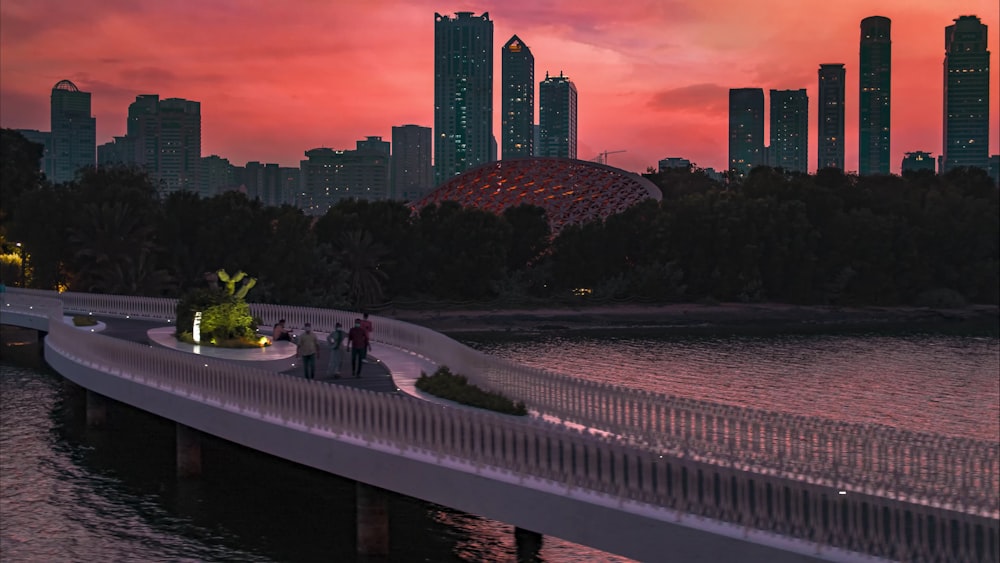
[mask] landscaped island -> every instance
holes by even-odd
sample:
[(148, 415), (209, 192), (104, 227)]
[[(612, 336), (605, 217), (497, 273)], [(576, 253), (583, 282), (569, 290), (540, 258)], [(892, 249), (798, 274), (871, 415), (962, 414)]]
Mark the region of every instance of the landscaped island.
[(417, 389), (433, 395), (465, 405), (489, 410), (506, 414), (521, 416), (527, 415), (526, 406), (522, 403), (517, 403), (499, 394), (486, 391), (474, 385), (469, 384), (465, 376), (452, 373), (447, 366), (442, 366), (429, 376), (422, 372), (416, 383)]

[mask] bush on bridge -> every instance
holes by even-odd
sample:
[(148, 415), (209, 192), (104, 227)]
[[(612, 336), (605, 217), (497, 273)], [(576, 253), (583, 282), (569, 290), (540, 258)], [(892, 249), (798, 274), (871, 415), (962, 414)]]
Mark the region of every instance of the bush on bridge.
[(513, 415), (522, 416), (527, 414), (526, 406), (522, 403), (517, 403), (499, 394), (486, 391), (474, 385), (469, 384), (465, 376), (452, 373), (445, 365), (429, 376), (422, 372), (415, 385), (418, 389), (433, 395), (465, 405)]
[[(219, 270), (215, 276), (217, 280), (223, 282), (224, 287), (213, 287), (196, 289), (187, 293), (177, 303), (177, 338), (186, 342), (193, 342), (192, 328), (196, 311), (202, 313), (200, 327), (202, 344), (233, 348), (265, 346), (266, 340), (259, 340), (256, 334), (258, 322), (250, 313), (249, 305), (244, 301), (245, 294), (257, 283), (255, 278), (244, 279), (246, 275), (243, 271), (229, 277), (224, 270)], [(241, 279), (245, 282), (237, 291), (236, 285)]]

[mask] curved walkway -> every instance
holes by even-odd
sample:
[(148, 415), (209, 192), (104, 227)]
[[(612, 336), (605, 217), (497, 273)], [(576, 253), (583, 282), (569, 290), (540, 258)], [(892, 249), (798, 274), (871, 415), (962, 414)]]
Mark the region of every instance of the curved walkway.
[[(316, 369), (316, 379), (323, 382), (388, 393), (401, 392), (419, 399), (440, 404), (464, 408), (468, 408), (453, 402), (418, 391), (416, 383), (422, 373), (431, 374), (439, 367), (436, 363), (418, 354), (382, 343), (373, 343), (373, 349), (362, 369), (362, 378), (355, 378), (346, 376), (336, 379), (330, 369), (330, 349), (325, 345), (327, 333), (316, 332), (320, 345)], [(141, 323), (149, 327), (144, 332), (150, 344), (179, 351), (241, 363), (252, 363), (254, 367), (300, 377), (304, 375), (296, 354), (296, 345), (290, 342), (276, 342), (267, 347), (247, 349), (223, 349), (180, 342), (174, 337), (175, 326), (145, 321), (133, 321), (108, 317), (99, 319), (100, 330), (122, 326), (130, 335), (110, 330), (108, 334), (142, 342), (143, 327), (136, 323)], [(342, 375), (350, 371), (350, 351), (345, 349), (343, 356), (344, 365)]]

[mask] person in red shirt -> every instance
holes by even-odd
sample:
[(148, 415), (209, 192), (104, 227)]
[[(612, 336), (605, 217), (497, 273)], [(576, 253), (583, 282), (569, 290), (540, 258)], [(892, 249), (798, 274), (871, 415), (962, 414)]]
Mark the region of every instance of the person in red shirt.
[(356, 319), (354, 326), (350, 330), (347, 337), (349, 345), (351, 349), (351, 368), (356, 378), (361, 378), (361, 369), (370, 346), (368, 334), (362, 327), (362, 323), (361, 319)]

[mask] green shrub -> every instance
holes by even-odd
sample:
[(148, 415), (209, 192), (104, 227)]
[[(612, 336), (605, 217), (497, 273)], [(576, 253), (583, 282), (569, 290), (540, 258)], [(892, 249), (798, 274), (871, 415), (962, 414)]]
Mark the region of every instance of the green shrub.
[(246, 302), (232, 300), (212, 306), (202, 312), (201, 329), (202, 339), (208, 339), (227, 340), (237, 338), (250, 338), (255, 334), (256, 325)]
[(179, 299), (176, 309), (177, 327), (176, 331), (178, 335), (183, 332), (192, 330), (195, 313), (201, 310), (204, 318), (204, 312), (213, 306), (222, 304), (229, 301), (229, 296), (220, 288), (198, 288), (190, 291)]
[(98, 321), (88, 316), (78, 315), (74, 315), (72, 319), (74, 326), (80, 327), (89, 326), (94, 326), (98, 324)]
[(522, 416), (527, 414), (526, 406), (522, 403), (517, 403), (497, 393), (485, 391), (474, 385), (469, 384), (466, 377), (458, 374), (453, 374), (446, 366), (442, 366), (433, 374), (429, 376), (422, 372), (415, 386), (420, 390), (439, 397), (456, 402), (461, 404), (507, 414)]

